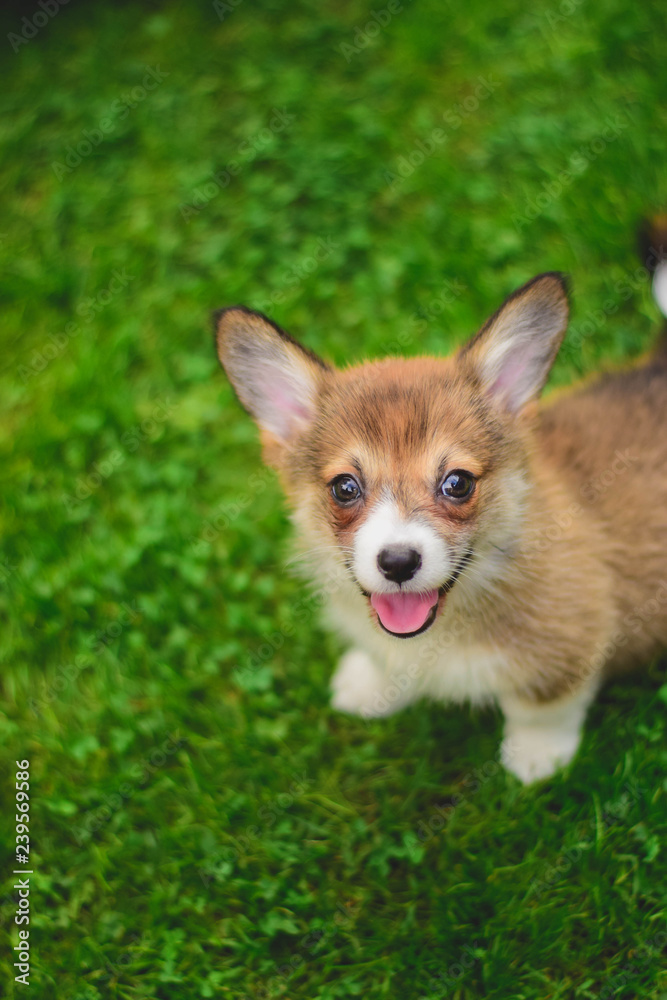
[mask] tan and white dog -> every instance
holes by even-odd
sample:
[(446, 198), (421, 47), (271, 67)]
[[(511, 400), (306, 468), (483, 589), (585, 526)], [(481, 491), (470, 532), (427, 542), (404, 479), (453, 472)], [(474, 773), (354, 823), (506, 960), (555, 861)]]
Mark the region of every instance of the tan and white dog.
[[(277, 469), (291, 505), (302, 551), (311, 553), (312, 578), (328, 590), (328, 621), (351, 646), (333, 674), (333, 703), (337, 709), (367, 717), (389, 714), (423, 696), (445, 701), (499, 704), (506, 718), (502, 754), (506, 767), (526, 783), (549, 775), (576, 754), (587, 709), (606, 675), (647, 660), (667, 645), (667, 348), (627, 373), (609, 375), (538, 405), (538, 398), (567, 328), (568, 303), (562, 275), (546, 272), (517, 290), (469, 343), (449, 358), (384, 359), (338, 370), (305, 349), (263, 315), (238, 306), (216, 314), (218, 355), (240, 400), (261, 428), (266, 461)], [(667, 276), (662, 263), (655, 277), (656, 295)]]

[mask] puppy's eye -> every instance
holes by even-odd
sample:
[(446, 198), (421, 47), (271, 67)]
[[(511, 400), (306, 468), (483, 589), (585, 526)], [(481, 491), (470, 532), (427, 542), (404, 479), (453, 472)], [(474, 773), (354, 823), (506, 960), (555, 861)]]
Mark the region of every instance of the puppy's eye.
[(443, 496), (456, 499), (467, 499), (472, 493), (475, 486), (475, 478), (471, 474), (461, 470), (455, 470), (447, 475), (442, 482), (439, 490)]
[(335, 501), (340, 504), (345, 505), (349, 504), (357, 500), (361, 497), (362, 493), (361, 487), (354, 477), (347, 475), (342, 475), (335, 478), (331, 484), (331, 489), (332, 495)]

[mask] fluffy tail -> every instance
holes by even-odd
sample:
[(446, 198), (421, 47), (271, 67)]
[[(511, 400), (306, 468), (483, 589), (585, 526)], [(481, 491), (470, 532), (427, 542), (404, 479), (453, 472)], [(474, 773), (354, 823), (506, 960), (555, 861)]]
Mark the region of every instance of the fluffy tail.
[(654, 297), (661, 312), (667, 319), (667, 214), (663, 213), (646, 220), (641, 224), (639, 232), (639, 247), (642, 261), (648, 270), (653, 273), (652, 288)]

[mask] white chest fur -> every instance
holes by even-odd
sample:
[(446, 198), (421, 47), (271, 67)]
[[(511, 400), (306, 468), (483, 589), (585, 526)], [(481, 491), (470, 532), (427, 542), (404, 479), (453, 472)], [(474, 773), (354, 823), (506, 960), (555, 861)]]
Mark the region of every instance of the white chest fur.
[(456, 616), (452, 616), (454, 627), (447, 628), (446, 620), (421, 640), (392, 640), (377, 634), (370, 619), (363, 617), (353, 601), (348, 606), (336, 599), (330, 610), (330, 621), (338, 621), (343, 633), (354, 639), (358, 646), (342, 657), (332, 679), (332, 706), (338, 710), (368, 718), (389, 715), (424, 696), (443, 701), (499, 702), (506, 717), (505, 734), (501, 749), (501, 757), (506, 767), (525, 783), (546, 777), (571, 760), (578, 747), (586, 710), (595, 693), (597, 683), (586, 684), (575, 694), (544, 705), (526, 704), (511, 694), (509, 662), (501, 652), (466, 639), (464, 618), (459, 618), (460, 629), (456, 627)]
[(371, 621), (367, 610), (356, 594), (344, 595), (337, 593), (326, 610), (327, 621), (337, 632), (354, 643), (355, 648), (342, 658), (333, 680), (334, 705), (342, 710), (368, 716), (391, 714), (420, 697), (427, 697), (447, 702), (470, 702), (480, 704), (494, 701), (508, 689), (508, 662), (502, 652), (471, 640), (465, 618), (442, 619), (421, 638), (403, 640), (383, 635)]

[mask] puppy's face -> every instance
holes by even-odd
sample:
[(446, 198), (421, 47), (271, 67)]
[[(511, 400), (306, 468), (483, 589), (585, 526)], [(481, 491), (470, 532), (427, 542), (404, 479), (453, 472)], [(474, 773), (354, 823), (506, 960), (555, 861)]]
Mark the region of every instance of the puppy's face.
[(522, 413), (543, 385), (567, 324), (567, 302), (560, 275), (542, 275), (514, 294), (458, 356), (444, 359), (424, 358), (373, 362), (343, 370), (332, 369), (258, 314), (234, 307), (218, 316), (217, 336), (220, 358), (242, 402), (262, 428), (267, 460), (277, 467), (302, 532), (316, 555), (326, 547), (368, 602), (369, 612), (379, 628), (401, 639), (413, 638), (428, 630), (446, 605), (447, 597), (470, 562), (482, 560), (518, 536), (524, 498), (529, 487)]

